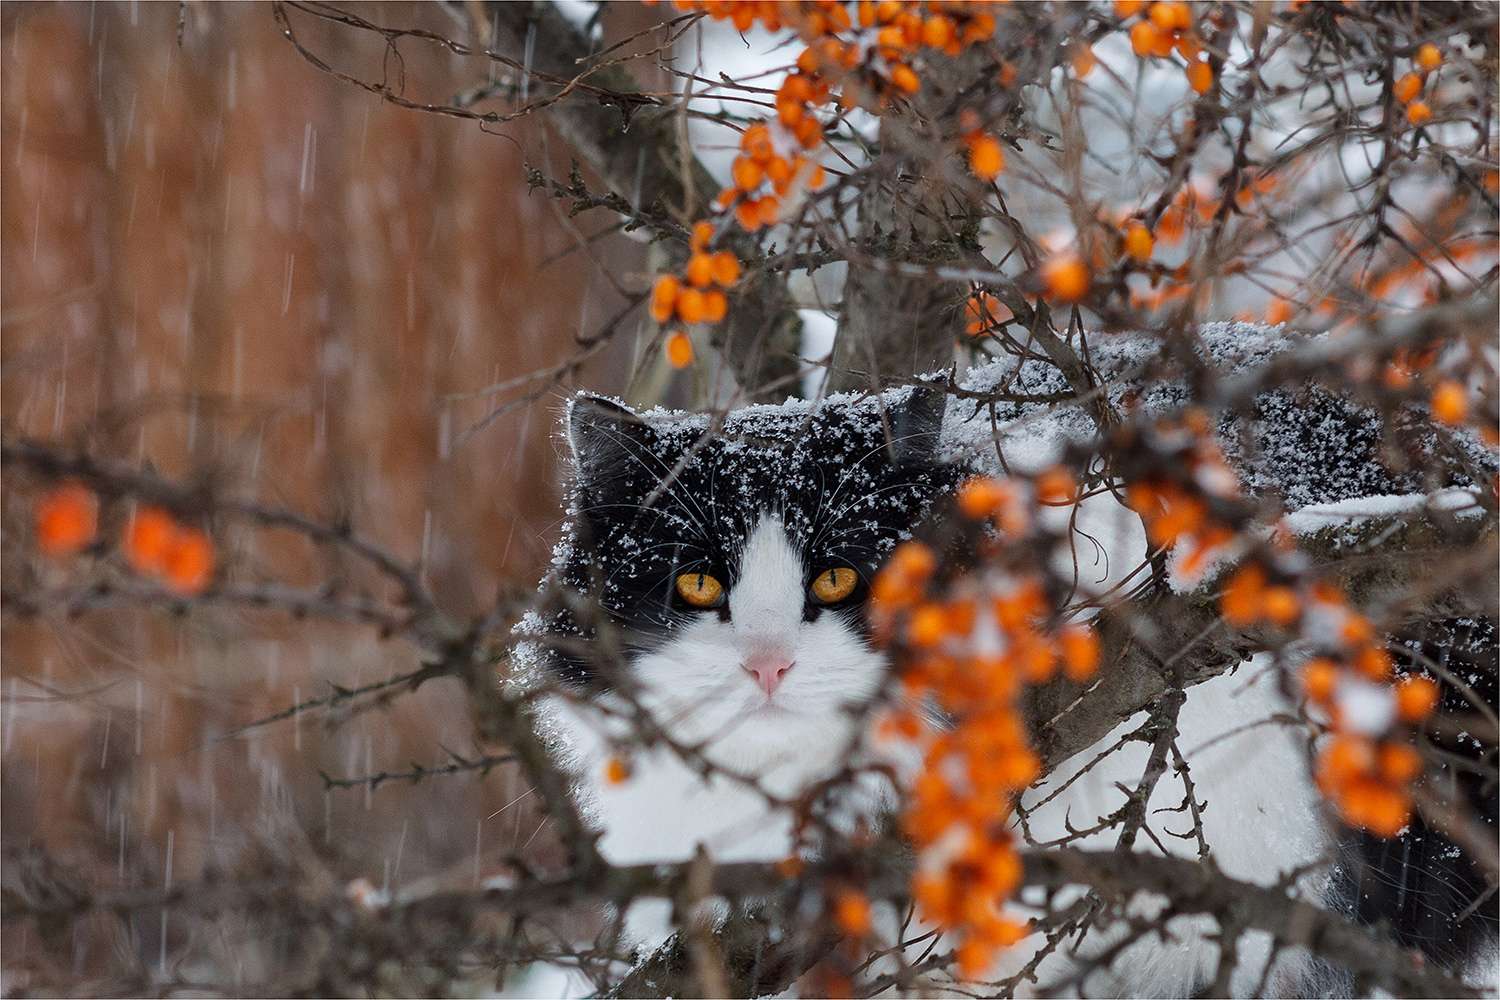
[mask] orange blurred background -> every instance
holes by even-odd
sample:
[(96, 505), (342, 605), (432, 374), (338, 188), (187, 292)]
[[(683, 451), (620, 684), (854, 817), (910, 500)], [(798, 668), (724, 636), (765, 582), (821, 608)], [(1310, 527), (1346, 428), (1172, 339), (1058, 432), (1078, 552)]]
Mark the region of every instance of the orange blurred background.
[[(575, 243), (616, 221), (585, 214), (567, 226), (542, 192), (527, 194), (523, 161), (566, 176), (568, 153), (531, 118), (488, 135), (475, 124), (397, 108), (315, 69), (279, 34), (268, 5), (195, 4), (7, 5), (0, 14), (4, 126), (0, 131), (0, 277), (4, 439), (35, 438), (183, 478), (211, 471), (241, 496), (352, 525), (407, 561), (420, 560), (442, 608), (464, 621), (485, 613), (500, 588), (535, 585), (560, 526), (560, 445), (553, 431), (563, 390), (552, 390), (460, 443), (460, 434), (519, 392), (445, 399), (564, 361), (624, 301)], [(339, 778), (446, 762), (446, 750), (478, 754), (461, 689), (446, 680), (349, 718), (314, 711), (219, 743), (213, 737), (301, 700), (414, 669), (414, 651), (362, 628), (293, 622), (284, 615), (211, 607), (178, 618), (166, 612), (88, 612), (78, 618), (5, 616), (3, 642), (3, 838), (8, 857), (44, 847), (50, 860), (99, 888), (180, 882), (257, 850), (287, 851), (341, 881), (360, 876), (393, 888), (430, 876), (465, 884), (538, 833), (543, 818), (525, 802), (492, 816), (525, 789), (511, 772), (325, 792), (317, 769)], [(221, 563), (239, 577), (305, 584), (339, 577), (346, 569), (298, 536), (239, 528), (219, 536)], [(42, 946), (25, 926), (5, 926), (5, 988), (100, 973), (112, 964), (105, 938), (77, 932), (62, 950)], [(28, 546), (30, 506), (45, 484), (8, 471), (4, 511), (6, 584), (66, 586), (88, 567), (38, 561)], [(442, 101), (484, 79), (485, 67), (408, 40), (401, 47), (410, 95)], [(350, 71), (379, 80), (382, 45), (294, 14), (302, 42)], [(638, 327), (636, 314), (574, 382), (607, 392), (623, 389)], [(150, 966), (177, 953), (194, 932), (184, 917), (130, 926), (131, 950)], [(438, 6), (387, 4), (363, 10), (371, 19), (459, 36), (460, 27)], [(645, 247), (613, 232), (593, 246), (626, 287), (642, 287)], [(605, 13), (605, 45), (653, 19), (633, 5)]]

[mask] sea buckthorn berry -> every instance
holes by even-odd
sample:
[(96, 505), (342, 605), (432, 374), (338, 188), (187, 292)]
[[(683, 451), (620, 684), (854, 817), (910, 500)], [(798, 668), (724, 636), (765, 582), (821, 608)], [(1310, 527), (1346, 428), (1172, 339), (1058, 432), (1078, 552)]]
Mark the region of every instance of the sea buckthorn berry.
[(1077, 490), (1077, 483), (1072, 473), (1065, 468), (1058, 466), (1044, 471), (1035, 479), (1035, 487), (1038, 501), (1045, 504), (1064, 504), (1074, 502)]
[(1198, 59), (1202, 52), (1202, 46), (1198, 38), (1194, 34), (1189, 33), (1180, 35), (1176, 39), (1174, 48), (1184, 59), (1191, 63)]
[(1070, 67), (1077, 79), (1084, 79), (1092, 72), (1096, 64), (1096, 58), (1090, 46), (1086, 45), (1079, 45), (1069, 58)]
[(1439, 689), (1436, 683), (1427, 677), (1411, 675), (1402, 679), (1396, 686), (1396, 704), (1398, 717), (1405, 722), (1415, 724), (1427, 719), (1439, 704)]
[(1418, 50), (1415, 59), (1416, 64), (1424, 74), (1428, 74), (1440, 67), (1443, 61), (1443, 57), (1439, 49), (1431, 43), (1424, 43)]
[(936, 645), (948, 634), (949, 624), (947, 612), (942, 605), (928, 603), (920, 606), (912, 612), (907, 628), (908, 640), (914, 645), (920, 647), (930, 647)]
[(1318, 778), (1321, 783), (1334, 789), (1372, 773), (1377, 764), (1372, 744), (1365, 738), (1338, 734), (1321, 752), (1318, 762)]
[(1409, 121), (1416, 126), (1423, 125), (1432, 119), (1432, 112), (1430, 108), (1424, 101), (1414, 101), (1407, 105), (1406, 113)]
[(665, 347), (667, 358), (672, 367), (680, 370), (687, 367), (693, 360), (694, 352), (690, 338), (681, 330), (673, 332), (668, 338)]
[(705, 309), (703, 293), (694, 288), (686, 288), (678, 296), (676, 302), (676, 313), (685, 323), (694, 324), (703, 321)]
[(1146, 262), (1151, 258), (1154, 248), (1154, 239), (1145, 225), (1139, 222), (1133, 221), (1126, 226), (1123, 240), (1124, 248), (1128, 256), (1140, 262)]
[(1145, 7), (1145, 0), (1115, 0), (1113, 7), (1116, 16), (1123, 20), (1132, 17), (1140, 12)]
[(1143, 58), (1152, 53), (1157, 46), (1159, 33), (1151, 21), (1144, 19), (1136, 22), (1132, 27), (1129, 34), (1133, 52), (1139, 57)]
[(687, 266), (687, 277), (690, 284), (697, 287), (702, 288), (713, 283), (714, 267), (712, 259), (705, 253), (700, 252), (692, 255)]
[(1014, 85), (1018, 76), (1018, 67), (1012, 62), (1007, 60), (1001, 63), (997, 75), (997, 83), (1003, 89), (1008, 89)]
[(1361, 650), (1355, 660), (1355, 664), (1360, 673), (1369, 680), (1379, 682), (1388, 681), (1392, 675), (1394, 662), (1390, 653), (1384, 649), (1372, 646)]
[(1100, 647), (1098, 639), (1093, 629), (1086, 625), (1078, 625), (1065, 628), (1058, 637), (1065, 673), (1068, 678), (1075, 682), (1082, 682), (1092, 676), (1097, 669), (1100, 659)]
[(97, 500), (91, 490), (76, 482), (67, 482), (55, 488), (37, 502), (34, 513), (35, 531), (38, 549), (42, 554), (54, 557), (75, 554), (92, 542), (97, 532)]
[(653, 290), (650, 309), (652, 317), (657, 323), (663, 323), (670, 319), (674, 313), (677, 300), (681, 288), (679, 280), (671, 275), (662, 275), (658, 280)]
[(1395, 98), (1403, 104), (1407, 104), (1414, 100), (1421, 91), (1422, 87), (1422, 79), (1417, 73), (1407, 72), (1394, 83), (1393, 91)]
[(956, 500), (959, 510), (968, 518), (977, 520), (990, 516), (1004, 500), (1004, 493), (999, 483), (989, 476), (974, 476), (962, 483), (957, 491)]
[(895, 65), (891, 72), (891, 82), (906, 94), (913, 94), (920, 90), (921, 83), (916, 73), (907, 65), (903, 63)]
[(710, 289), (704, 293), (704, 317), (707, 322), (718, 324), (727, 317), (728, 302), (724, 292), (718, 289)]
[(1208, 62), (1204, 61), (1191, 62), (1186, 71), (1187, 79), (1191, 88), (1198, 94), (1206, 94), (1213, 86), (1214, 76), (1212, 68)]
[(605, 769), (605, 778), (608, 783), (617, 785), (623, 783), (629, 779), (631, 772), (627, 763), (618, 757), (611, 756), (606, 762)]
[(700, 220), (694, 224), (690, 241), (694, 249), (702, 249), (710, 243), (714, 234), (714, 227), (712, 223), (706, 220)]
[(195, 527), (177, 528), (165, 555), (164, 579), (170, 589), (182, 596), (194, 596), (204, 591), (212, 580), (215, 567), (214, 546), (207, 533)]
[(943, 49), (956, 38), (956, 32), (952, 21), (946, 16), (939, 14), (927, 18), (922, 27), (922, 39), (925, 44), (933, 48)]
[(837, 893), (834, 906), (834, 915), (835, 921), (843, 932), (850, 937), (861, 938), (869, 934), (872, 928), (869, 900), (861, 893), (851, 889), (845, 889)]
[(1091, 283), (1088, 268), (1077, 256), (1070, 254), (1060, 254), (1049, 259), (1042, 267), (1040, 273), (1044, 289), (1050, 297), (1069, 303), (1081, 301), (1087, 294)]
[(936, 557), (930, 547), (921, 542), (909, 541), (897, 546), (890, 557), (889, 564), (904, 576), (919, 583), (924, 583), (936, 570)]
[(760, 199), (758, 203), (760, 221), (762, 225), (768, 226), (776, 224), (779, 220), (780, 214), (780, 200), (774, 196), (767, 196)]
[(1468, 394), (1463, 385), (1455, 380), (1445, 379), (1434, 388), (1430, 403), (1431, 411), (1434, 418), (1445, 424), (1456, 425), (1464, 423), (1469, 416), (1469, 403)]
[(1382, 776), (1392, 783), (1404, 785), (1409, 783), (1421, 775), (1423, 768), (1422, 758), (1415, 748), (1408, 744), (1395, 742), (1382, 743), (1377, 752), (1377, 760), (1378, 768)]
[(1266, 619), (1277, 626), (1288, 627), (1296, 623), (1301, 615), (1301, 604), (1296, 593), (1292, 588), (1282, 585), (1267, 587), (1262, 598), (1262, 611)]
[(1226, 621), (1232, 626), (1245, 627), (1256, 623), (1263, 613), (1266, 578), (1264, 570), (1258, 565), (1252, 564), (1241, 568), (1230, 577), (1220, 598), (1219, 607)]
[(761, 228), (761, 224), (759, 205), (756, 200), (747, 200), (740, 203), (735, 210), (736, 219), (742, 228), (749, 232), (753, 232)]
[(127, 523), (122, 541), (122, 549), (131, 568), (142, 575), (160, 576), (165, 574), (169, 552), (174, 540), (177, 528), (171, 516), (157, 507), (142, 507), (135, 512)]
[(993, 180), (1003, 170), (1005, 162), (1003, 150), (999, 143), (993, 136), (981, 135), (973, 143), (970, 150), (970, 168), (977, 177), (987, 181)]
[(1331, 659), (1324, 657), (1317, 657), (1307, 662), (1302, 669), (1302, 684), (1310, 700), (1319, 704), (1326, 704), (1331, 701), (1337, 686), (1339, 675), (1338, 665)]
[(761, 183), (764, 171), (762, 165), (747, 157), (742, 156), (735, 159), (731, 169), (731, 176), (736, 188), (742, 191), (749, 192), (755, 190)]
[(740, 274), (740, 268), (739, 261), (731, 251), (721, 251), (713, 256), (713, 276), (715, 283), (723, 287), (730, 287), (738, 281)]

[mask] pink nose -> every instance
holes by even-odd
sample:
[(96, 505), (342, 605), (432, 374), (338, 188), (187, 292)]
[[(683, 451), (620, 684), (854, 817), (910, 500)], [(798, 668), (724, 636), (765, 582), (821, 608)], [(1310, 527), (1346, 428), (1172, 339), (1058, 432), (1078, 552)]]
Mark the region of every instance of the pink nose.
[(744, 669), (755, 677), (759, 687), (769, 696), (779, 687), (785, 674), (793, 665), (793, 659), (781, 654), (756, 654), (745, 662)]

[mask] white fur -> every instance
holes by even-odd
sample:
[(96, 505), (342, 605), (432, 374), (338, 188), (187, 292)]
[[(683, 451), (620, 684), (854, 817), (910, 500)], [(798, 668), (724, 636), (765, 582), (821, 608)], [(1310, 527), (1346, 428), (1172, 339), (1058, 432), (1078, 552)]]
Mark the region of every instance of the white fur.
[[(1180, 713), (1178, 745), (1185, 755), (1198, 799), (1207, 803), (1202, 815), (1204, 837), (1217, 864), (1228, 876), (1268, 886), (1289, 872), (1329, 857), (1332, 849), (1318, 796), (1307, 775), (1305, 732), (1272, 717), (1290, 711), (1262, 657), (1237, 670), (1190, 688)], [(1076, 755), (1023, 796), (1023, 803), (1036, 808), (1027, 819), (1030, 835), (1040, 844), (1067, 836), (1067, 823), (1085, 830), (1123, 805), (1127, 790), (1138, 785), (1151, 748), (1147, 743), (1129, 742), (1080, 775), (1089, 762), (1147, 719), (1144, 712), (1127, 721), (1090, 749)], [(1168, 924), (1177, 941), (1163, 942), (1152, 935), (1125, 950), (1107, 971), (1095, 972), (1083, 987), (1087, 994), (1152, 997), (1189, 995), (1212, 980), (1219, 952), (1212, 918), (1178, 917)], [(1192, 830), (1188, 813), (1159, 811), (1182, 805), (1185, 787), (1168, 762), (1148, 804), (1147, 824), (1172, 855), (1197, 857), (1197, 841), (1170, 835)], [(1271, 944), (1263, 932), (1243, 934), (1230, 992), (1237, 996), (1252, 995), (1261, 981)], [(1304, 959), (1299, 953), (1280, 958), (1266, 986), (1273, 995), (1293, 990)], [(1067, 980), (1074, 962), (1061, 952), (1044, 960), (1037, 971), (1041, 985)], [(1017, 945), (1005, 956), (1001, 976), (1016, 972), (1045, 940), (1039, 934)], [(1097, 954), (1118, 937), (1107, 930), (1093, 933), (1078, 948), (1080, 955)], [(1073, 842), (1078, 846), (1095, 849), (1114, 847), (1119, 831), (1113, 828)], [(1133, 912), (1155, 915), (1163, 900), (1144, 896), (1133, 903)], [(1143, 832), (1136, 840), (1135, 850), (1161, 853)], [(1049, 793), (1076, 776), (1066, 791), (1045, 805), (1037, 806)], [(1315, 896), (1321, 883), (1316, 877), (1303, 879), (1302, 888)]]
[[(614, 785), (602, 779), (606, 760), (632, 741), (624, 700), (613, 696), (594, 706), (552, 697), (543, 709), (568, 747), (590, 819), (604, 831), (599, 850), (615, 864), (683, 861), (693, 857), (700, 843), (717, 862), (776, 861), (794, 852), (791, 811), (784, 806), (816, 781), (828, 777), (845, 763), (857, 735), (849, 708), (873, 696), (885, 669), (885, 660), (831, 611), (804, 623), (804, 566), (777, 519), (764, 517), (742, 550), (738, 584), (728, 593), (729, 621), (721, 621), (717, 611), (704, 611), (659, 647), (631, 664), (640, 704), (679, 747), (697, 750), (704, 761), (725, 772), (703, 777), (701, 763), (667, 745), (634, 752), (629, 780)], [(769, 697), (743, 665), (751, 658), (774, 650), (792, 658), (793, 665)], [(632, 920), (633, 935), (645, 945), (665, 938), (665, 927), (652, 928), (653, 920)]]

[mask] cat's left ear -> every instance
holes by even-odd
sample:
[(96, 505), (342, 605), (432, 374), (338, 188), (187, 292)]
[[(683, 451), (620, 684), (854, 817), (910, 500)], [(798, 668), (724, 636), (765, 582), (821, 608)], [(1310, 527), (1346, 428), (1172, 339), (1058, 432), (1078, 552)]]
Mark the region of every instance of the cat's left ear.
[(937, 460), (941, 430), (948, 397), (941, 389), (931, 385), (916, 383), (905, 396), (887, 406), (886, 413), (891, 431), (891, 444), (896, 466), (930, 466)]

